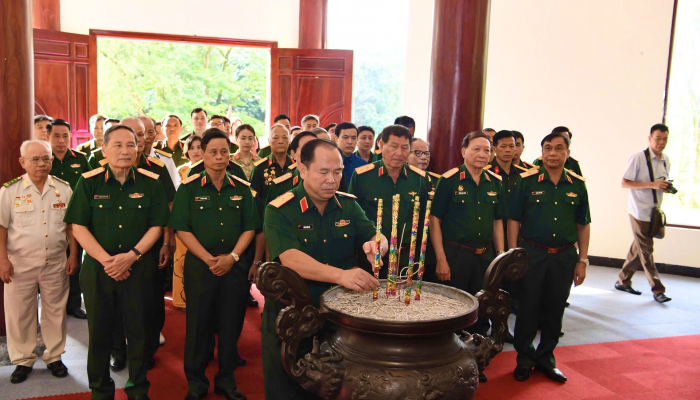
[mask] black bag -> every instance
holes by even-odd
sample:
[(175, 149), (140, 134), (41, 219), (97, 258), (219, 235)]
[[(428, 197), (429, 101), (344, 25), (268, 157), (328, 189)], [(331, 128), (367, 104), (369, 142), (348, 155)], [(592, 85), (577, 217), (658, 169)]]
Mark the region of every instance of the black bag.
[[(665, 214), (658, 205), (658, 201), (655, 189), (651, 189), (652, 191), (654, 202), (654, 207), (652, 207), (650, 224), (648, 234), (649, 237), (660, 239), (664, 238), (665, 234), (666, 218)], [(652, 168), (649, 148), (644, 151), (645, 154), (651, 182), (654, 182), (655, 180)]]

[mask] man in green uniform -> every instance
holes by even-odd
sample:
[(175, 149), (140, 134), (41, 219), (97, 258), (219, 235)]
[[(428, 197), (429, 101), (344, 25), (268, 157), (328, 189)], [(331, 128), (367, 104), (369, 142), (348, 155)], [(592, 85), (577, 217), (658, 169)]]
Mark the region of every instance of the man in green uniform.
[(166, 136), (166, 140), (154, 144), (154, 148), (172, 154), (173, 163), (178, 167), (189, 162), (189, 161), (185, 155), (184, 146), (184, 141), (179, 140), (182, 130), (182, 121), (177, 115), (168, 115), (162, 119), (162, 125), (164, 128)]
[[(93, 150), (88, 157), (88, 162), (91, 168), (94, 169), (98, 168), (103, 165), (99, 164), (105, 157), (102, 151), (102, 145)], [(113, 125), (119, 124), (119, 119), (109, 118), (104, 121), (103, 127), (105, 131)]]
[(187, 299), (187, 312), (184, 368), (188, 383), (187, 400), (198, 399), (205, 397), (210, 386), (205, 371), (208, 359), (206, 350), (213, 332), (212, 319), (217, 315), (219, 336), (218, 349), (219, 370), (215, 378), (215, 392), (229, 399), (246, 399), (237, 389), (233, 372), (237, 365), (237, 341), (248, 292), (248, 266), (240, 256), (254, 238), (254, 232), (261, 227), (254, 200), (247, 181), (228, 174), (226, 170), (230, 154), (230, 142), (225, 132), (216, 128), (210, 128), (203, 134), (202, 143), (205, 171), (188, 177), (177, 192), (169, 227), (176, 231), (179, 238), (188, 249), (185, 258), (185, 287)]
[(91, 117), (89, 121), (89, 130), (93, 137), (93, 139), (83, 143), (76, 148), (78, 150), (84, 153), (89, 154), (96, 149), (101, 147), (102, 145), (104, 133), (104, 124), (106, 117), (100, 114), (96, 114)]
[(156, 175), (146, 170), (134, 168), (137, 150), (136, 136), (131, 128), (117, 124), (105, 132), (103, 148), (108, 163), (103, 167), (83, 174), (70, 201), (64, 221), (73, 224), (74, 235), (86, 252), (81, 275), (81, 281), (88, 317), (89, 338), (87, 367), (92, 400), (114, 399), (115, 385), (109, 374), (109, 361), (111, 345), (111, 334), (115, 324), (115, 310), (117, 303), (121, 307), (128, 342), (129, 378), (124, 388), (129, 399), (140, 400), (148, 399), (146, 324), (146, 303), (152, 299), (146, 292), (147, 286), (144, 275), (154, 268), (154, 257), (148, 256), (167, 222), (169, 215), (165, 193)]
[[(575, 173), (580, 176), (582, 175), (580, 165), (578, 161), (569, 156), (564, 164), (564, 168)], [(551, 133), (556, 133), (565, 135), (570, 141), (573, 135), (570, 130), (566, 127), (562, 126), (558, 126), (553, 129)], [(534, 160), (533, 165), (538, 166), (542, 165), (542, 157), (538, 157), (538, 159)]]
[(358, 135), (357, 150), (353, 153), (360, 157), (369, 163), (372, 163), (377, 161), (381, 158), (373, 152), (373, 148), (375, 137), (375, 132), (373, 128), (369, 126), (359, 126), (358, 129)]
[[(74, 190), (78, 181), (82, 174), (91, 170), (84, 153), (69, 148), (71, 141), (71, 126), (64, 119), (55, 119), (47, 125), (47, 135), (53, 154), (52, 168), (50, 174), (68, 182), (72, 190)], [(82, 300), (79, 276), (80, 266), (82, 262), (82, 248), (78, 247), (77, 253), (78, 266), (77, 273), (70, 276), (70, 287), (68, 299), (66, 306), (67, 314), (79, 319), (86, 319), (87, 315), (82, 308)]]
[[(546, 136), (541, 143), (543, 165), (522, 174), (522, 179), (508, 205), (508, 239), (510, 248), (523, 247), (528, 253), (529, 268), (519, 283), (518, 313), (516, 319), (514, 345), (517, 352), (517, 366), (514, 372), (515, 379), (521, 381), (527, 380), (533, 367), (545, 373), (547, 377), (557, 382), (564, 382), (568, 379), (557, 369), (553, 351), (558, 343), (566, 301), (573, 283), (577, 286), (583, 283), (586, 273), (591, 221), (587, 189), (583, 177), (564, 170), (564, 164), (569, 154), (570, 138), (560, 133), (553, 133)], [(541, 338), (537, 349), (532, 345), (539, 327), (541, 331)], [(518, 243), (518, 235), (523, 239)], [(578, 254), (574, 244), (578, 244)]]
[(310, 141), (316, 139), (316, 136), (313, 132), (305, 131), (296, 136), (291, 142), (289, 147), (292, 160), (295, 161), (294, 168), (290, 171), (274, 179), (269, 188), (265, 204), (267, 204), (278, 197), (282, 194), (296, 187), (301, 180), (298, 169), (296, 167), (300, 152), (304, 145)]
[[(411, 147), (411, 133), (406, 127), (399, 125), (389, 125), (380, 134), (383, 145), (383, 159), (374, 163), (365, 165), (356, 169), (350, 181), (349, 192), (357, 197), (357, 201), (370, 219), (376, 221), (378, 200), (383, 199), (382, 233), (387, 234), (391, 233), (392, 221), (392, 197), (400, 193), (400, 202), (398, 220), (398, 242), (400, 255), (399, 267), (405, 266), (408, 261), (413, 213), (415, 196), (420, 196), (420, 221), (422, 221), (428, 196), (428, 189), (425, 172), (416, 167), (408, 165), (407, 162)], [(358, 265), (367, 271), (372, 271), (371, 263), (367, 262), (364, 257), (358, 256)], [(379, 276), (385, 279), (387, 270), (382, 268)], [(388, 255), (383, 262), (388, 265)], [(419, 233), (418, 241), (422, 240)]]
[[(273, 124), (280, 124), (284, 126), (287, 130), (291, 132), (291, 121), (289, 117), (285, 114), (279, 114), (273, 119)], [(267, 143), (269, 144), (261, 148), (258, 152), (257, 156), (261, 158), (265, 158), (269, 156), (272, 151), (271, 147), (271, 143)], [(287, 154), (290, 154), (288, 150)]]
[[(312, 304), (318, 307), (320, 294), (335, 283), (353, 290), (370, 290), (380, 283), (367, 272), (353, 267), (355, 250), (361, 245), (366, 256), (373, 261), (376, 248), (374, 241), (375, 227), (355, 201), (352, 196), (336, 191), (342, 176), (343, 165), (340, 151), (334, 144), (320, 139), (315, 139), (306, 144), (301, 151), (299, 168), (302, 183), (271, 202), (266, 209), (264, 230), (269, 242), (270, 258), (299, 273), (306, 281), (310, 292)], [(276, 400), (317, 399), (318, 397), (306, 391), (284, 372), (281, 357), (281, 340), (276, 333), (276, 319), (284, 306), (278, 301), (266, 300), (262, 320), (263, 368), (266, 400)], [(300, 353), (310, 350), (311, 340), (307, 339), (300, 347)], [(381, 247), (384, 252), (389, 247), (384, 236)]]

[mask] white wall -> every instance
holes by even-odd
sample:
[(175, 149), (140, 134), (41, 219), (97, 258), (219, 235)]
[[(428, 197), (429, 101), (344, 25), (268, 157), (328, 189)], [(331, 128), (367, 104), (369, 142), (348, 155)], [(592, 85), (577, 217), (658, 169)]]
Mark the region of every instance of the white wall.
[(119, 0), (61, 0), (61, 31), (88, 35), (90, 29), (97, 29), (220, 37), (226, 38), (276, 41), (281, 48), (296, 48), (298, 44), (299, 0)]

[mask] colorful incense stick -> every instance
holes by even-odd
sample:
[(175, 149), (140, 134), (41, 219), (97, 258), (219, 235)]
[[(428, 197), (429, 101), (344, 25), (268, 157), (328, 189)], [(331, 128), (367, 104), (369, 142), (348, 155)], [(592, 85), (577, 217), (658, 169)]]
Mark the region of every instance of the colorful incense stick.
[(428, 235), (429, 225), (429, 220), (432, 200), (427, 201), (426, 209), (421, 246), (420, 259), (419, 257), (418, 279), (415, 300), (420, 300), (421, 289), (422, 285), (422, 280), (424, 272), (425, 253)]
[[(383, 206), (383, 199), (380, 198), (378, 201), (377, 216), (376, 229), (376, 251), (373, 270), (375, 278), (379, 280), (379, 275), (381, 259), (381, 237)], [(378, 299), (378, 287), (375, 287), (373, 293), (373, 299), (376, 300)]]
[(396, 272), (398, 260), (397, 253), (397, 231), (398, 219), (399, 199), (399, 195), (395, 195), (392, 199), (392, 225), (389, 261), (389, 268), (387, 278), (387, 296), (392, 295), (396, 295)]
[(405, 304), (408, 305), (410, 304), (412, 285), (413, 266), (414, 262), (414, 256), (416, 249), (417, 236), (417, 232), (419, 220), (419, 216), (420, 200), (416, 195), (414, 203), (412, 226), (409, 255), (407, 274), (406, 282), (405, 295)]

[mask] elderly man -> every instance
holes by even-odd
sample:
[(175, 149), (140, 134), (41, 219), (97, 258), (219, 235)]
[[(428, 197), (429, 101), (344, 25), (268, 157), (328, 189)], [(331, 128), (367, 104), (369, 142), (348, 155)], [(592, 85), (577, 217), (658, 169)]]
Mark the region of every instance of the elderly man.
[[(282, 125), (286, 128), (291, 131), (291, 125), (290, 119), (287, 115), (283, 114), (278, 114), (273, 120), (273, 124), (277, 124)], [(270, 142), (269, 144), (259, 149), (257, 156), (261, 158), (268, 157), (271, 152)], [(291, 139), (294, 137), (290, 137), (290, 141)]]
[(171, 154), (176, 167), (179, 167), (189, 162), (184, 150), (184, 141), (179, 140), (183, 127), (181, 119), (176, 115), (171, 114), (164, 117), (162, 121), (162, 125), (165, 131), (166, 139), (153, 145), (155, 148)]
[(104, 131), (104, 123), (107, 117), (99, 114), (95, 114), (90, 118), (89, 123), (89, 130), (93, 137), (93, 139), (83, 143), (76, 148), (78, 150), (85, 153), (89, 154), (96, 149), (101, 147), (103, 139)]
[(320, 122), (319, 117), (315, 115), (311, 114), (304, 116), (301, 121), (301, 125), (304, 131), (310, 131), (319, 126)]
[[(29, 140), (21, 145), (19, 162), (27, 173), (4, 184), (0, 191), (0, 278), (5, 283), (4, 298), (8, 350), (11, 362), (17, 366), (11, 377), (11, 383), (20, 383), (26, 379), (38, 357), (33, 352), (37, 344), (37, 287), (42, 293), (41, 319), (42, 335), (46, 348), (42, 358), (55, 377), (65, 377), (69, 373), (61, 360), (66, 340), (66, 304), (69, 292), (68, 275), (72, 275), (77, 267), (77, 243), (73, 237), (70, 225), (63, 222), (66, 206), (72, 195), (70, 184), (49, 175), (52, 158), (50, 145), (44, 140)], [(71, 247), (70, 258), (66, 258), (67, 245)]]
[[(440, 175), (436, 173), (428, 171), (431, 153), (429, 149), (429, 143), (420, 138), (413, 138), (411, 142), (411, 151), (408, 158), (408, 164), (418, 168), (426, 172), (426, 178), (429, 185), (429, 191), (434, 192)], [(373, 153), (372, 156), (377, 157)]]
[(152, 157), (162, 161), (168, 172), (176, 190), (179, 186), (180, 182), (180, 178), (171, 153), (156, 149), (153, 147), (157, 133), (155, 127), (155, 120), (149, 117), (141, 116), (139, 118), (143, 124), (145, 129), (144, 146), (144, 155)]

